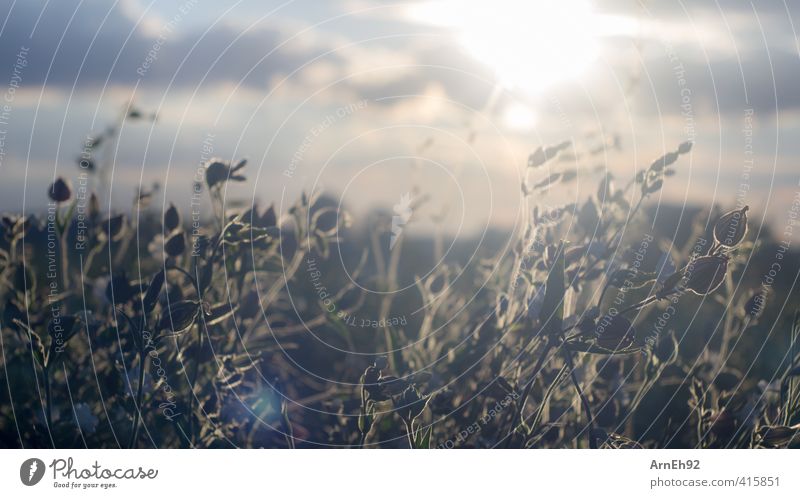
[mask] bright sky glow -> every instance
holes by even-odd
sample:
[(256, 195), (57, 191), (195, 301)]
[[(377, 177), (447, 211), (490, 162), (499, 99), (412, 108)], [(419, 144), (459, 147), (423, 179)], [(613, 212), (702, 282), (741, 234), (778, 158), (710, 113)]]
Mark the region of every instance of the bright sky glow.
[(435, 0), (411, 7), (410, 16), (417, 21), (451, 28), (463, 47), (478, 60), (494, 70), (500, 84), (535, 95), (557, 83), (573, 79), (583, 74), (599, 56), (602, 37), (626, 32), (631, 29), (631, 23), (617, 17), (597, 15), (588, 0), (494, 0), (489, 2), (476, 0)]

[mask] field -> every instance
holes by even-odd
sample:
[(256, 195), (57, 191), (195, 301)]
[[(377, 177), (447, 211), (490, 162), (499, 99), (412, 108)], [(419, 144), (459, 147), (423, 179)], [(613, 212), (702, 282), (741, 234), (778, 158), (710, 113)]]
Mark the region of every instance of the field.
[[(4, 214), (0, 244), (2, 353), (0, 401), (0, 446), (14, 448), (230, 448), (638, 448), (775, 448), (800, 446), (800, 323), (794, 289), (800, 258), (789, 246), (800, 204), (794, 203), (785, 227), (749, 231), (748, 206), (678, 208), (652, 202), (666, 181), (679, 172), (693, 145), (687, 141), (641, 168), (635, 178), (602, 177), (590, 199), (579, 205), (538, 206), (536, 192), (567, 179), (549, 169), (554, 158), (571, 146), (568, 142), (533, 149), (528, 162), (525, 220), (512, 234), (489, 232), (481, 253), (471, 254), (465, 242), (403, 235), (403, 227), (414, 222), (413, 198), (370, 220), (349, 218), (334, 199), (317, 194), (304, 195), (285, 213), (265, 204), (233, 207), (224, 201), (228, 184), (248, 181), (247, 162), (213, 159), (204, 164), (204, 179), (192, 188), (213, 209), (214, 218), (199, 220), (153, 190), (139, 189), (131, 211), (103, 210), (94, 191), (97, 172), (55, 181), (48, 190), (49, 209), (32, 215)], [(442, 246), (454, 244), (441, 261)], [(366, 291), (364, 281), (383, 292)]]

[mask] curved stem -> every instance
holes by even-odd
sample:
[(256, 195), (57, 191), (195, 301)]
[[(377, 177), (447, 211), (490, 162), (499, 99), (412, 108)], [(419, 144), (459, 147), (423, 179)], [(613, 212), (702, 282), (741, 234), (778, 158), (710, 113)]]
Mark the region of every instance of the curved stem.
[(565, 364), (557, 374), (555, 378), (546, 391), (543, 397), (542, 401), (530, 426), (529, 434), (535, 434), (544, 413), (544, 408), (557, 387), (561, 383), (562, 377), (568, 368), (568, 365)]
[(135, 405), (135, 412), (131, 438), (128, 445), (129, 449), (133, 449), (135, 447), (138, 436), (138, 432), (141, 418), (141, 412), (143, 400), (143, 390), (145, 367), (145, 359), (144, 348), (142, 347), (139, 352), (139, 374), (137, 391)]
[(545, 338), (545, 343), (534, 367), (530, 380), (526, 383), (518, 404), (513, 416), (511, 427), (507, 435), (506, 447), (509, 447), (522, 417), (527, 400), (530, 394), (531, 389), (539, 373), (542, 369), (549, 354), (555, 343), (548, 338)]
[(659, 299), (659, 295), (654, 295), (645, 299), (618, 312), (617, 314), (621, 315), (628, 312), (633, 310), (637, 310), (654, 302)]
[(591, 407), (580, 386), (575, 373), (573, 357), (571, 351), (567, 348), (563, 348), (564, 356), (570, 371), (570, 377), (587, 415), (588, 421), (587, 425), (589, 430), (588, 437), (589, 445), (590, 449), (597, 449), (597, 446), (594, 435), (594, 418), (591, 409)]

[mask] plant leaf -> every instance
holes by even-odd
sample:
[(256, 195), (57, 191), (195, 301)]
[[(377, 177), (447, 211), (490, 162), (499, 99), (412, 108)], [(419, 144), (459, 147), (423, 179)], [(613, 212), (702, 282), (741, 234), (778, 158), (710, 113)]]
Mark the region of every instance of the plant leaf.
[(565, 284), (564, 241), (559, 244), (553, 264), (548, 275), (542, 306), (539, 315), (539, 319), (544, 325), (544, 330), (547, 335), (552, 336), (557, 336), (561, 333), (563, 317), (563, 308), (565, 292)]

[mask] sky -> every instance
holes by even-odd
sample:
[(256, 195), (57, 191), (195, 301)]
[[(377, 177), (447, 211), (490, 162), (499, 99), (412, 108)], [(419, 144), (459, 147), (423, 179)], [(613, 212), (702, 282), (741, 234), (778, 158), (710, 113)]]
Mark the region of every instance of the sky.
[[(696, 1), (468, 1), (440, 0), (398, 1), (1, 0), (0, 9), (0, 174), (0, 210), (35, 212), (45, 204), (45, 188), (57, 175), (77, 180), (77, 161), (86, 140), (113, 125), (129, 103), (158, 118), (124, 122), (117, 142), (95, 158), (111, 177), (111, 203), (119, 210), (129, 205), (138, 188), (159, 182), (162, 196), (186, 211), (198, 166), (211, 155), (230, 160), (248, 159), (247, 182), (231, 186), (226, 195), (230, 202), (277, 204), (283, 213), (301, 191), (326, 193), (358, 217), (395, 207), (409, 193), (425, 217), (443, 219), (451, 231), (476, 231), (491, 225), (512, 226), (525, 208), (521, 183), (535, 184), (555, 172), (575, 171), (574, 180), (534, 194), (534, 202), (550, 206), (583, 201), (594, 193), (598, 179), (609, 172), (620, 184), (686, 139), (695, 144), (654, 202), (727, 207), (750, 204), (754, 222), (785, 226), (800, 179), (797, 163), (800, 127), (800, 52), (794, 27), (800, 10), (798, 2)], [(572, 145), (555, 161), (536, 171), (526, 167), (528, 157), (537, 147), (569, 140)]]

